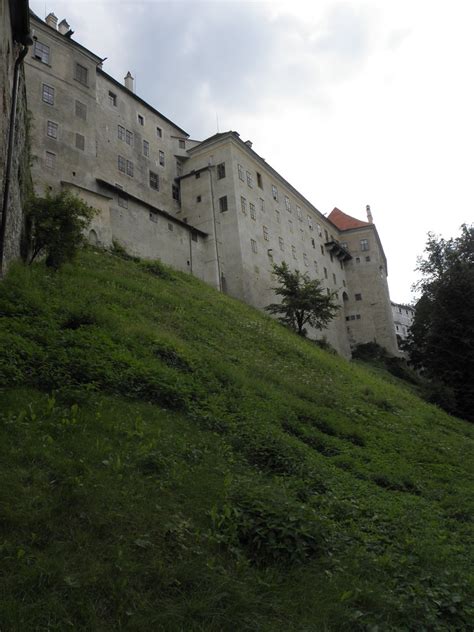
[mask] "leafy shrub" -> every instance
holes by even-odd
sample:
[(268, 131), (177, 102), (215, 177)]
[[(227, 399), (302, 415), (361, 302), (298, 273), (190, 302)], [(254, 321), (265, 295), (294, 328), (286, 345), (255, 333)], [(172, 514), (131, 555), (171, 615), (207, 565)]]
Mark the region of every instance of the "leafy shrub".
[(151, 261), (140, 261), (140, 268), (144, 271), (155, 276), (165, 280), (175, 280), (176, 276), (172, 273), (171, 269), (166, 266), (159, 260), (155, 260)]
[(140, 258), (129, 254), (126, 250), (124, 246), (114, 239), (111, 251), (112, 254), (126, 261), (133, 261), (137, 263), (141, 261)]
[(368, 342), (370, 343), (359, 344), (354, 347), (352, 351), (352, 355), (353, 359), (358, 359), (364, 361), (368, 361), (376, 359), (382, 359), (388, 355), (386, 349), (375, 342)]

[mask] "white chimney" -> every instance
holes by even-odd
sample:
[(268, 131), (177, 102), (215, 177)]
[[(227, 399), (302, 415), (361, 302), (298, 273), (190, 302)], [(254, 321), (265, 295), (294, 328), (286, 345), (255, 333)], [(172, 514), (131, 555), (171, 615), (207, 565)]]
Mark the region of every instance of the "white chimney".
[(366, 209), (367, 219), (369, 223), (373, 223), (373, 217), (371, 212), (370, 205), (366, 205)]
[(64, 35), (70, 30), (70, 26), (66, 20), (67, 19), (64, 19), (59, 23), (58, 28), (59, 32)]
[(130, 72), (131, 71), (128, 71), (126, 77), (125, 75), (124, 81), (125, 87), (129, 90), (133, 92), (134, 90), (134, 79)]
[(45, 19), (46, 23), (51, 27), (56, 30), (57, 30), (57, 25), (58, 19), (55, 15), (55, 14), (51, 12), (48, 15)]

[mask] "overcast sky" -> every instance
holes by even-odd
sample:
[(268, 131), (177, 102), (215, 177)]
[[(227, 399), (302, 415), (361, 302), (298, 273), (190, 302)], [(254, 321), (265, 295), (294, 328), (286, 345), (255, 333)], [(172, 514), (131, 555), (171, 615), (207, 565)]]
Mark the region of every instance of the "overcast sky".
[(199, 140), (218, 131), (236, 130), (262, 156), (326, 215), (335, 207), (363, 220), (369, 203), (388, 259), (391, 299), (399, 303), (412, 301), (411, 285), (417, 279), (415, 258), (423, 252), (428, 230), (448, 238), (457, 235), (461, 224), (473, 222), (474, 89), (473, 85), (474, 39), (472, 35), (474, 4), (471, 0), (376, 0), (340, 2), (336, 0), (247, 1), (147, 0), (30, 0), (30, 7), (42, 18), (52, 10), (60, 20), (66, 18), (75, 32), (73, 38), (102, 57), (108, 57), (103, 69), (120, 81), (129, 69), (136, 78), (136, 93)]

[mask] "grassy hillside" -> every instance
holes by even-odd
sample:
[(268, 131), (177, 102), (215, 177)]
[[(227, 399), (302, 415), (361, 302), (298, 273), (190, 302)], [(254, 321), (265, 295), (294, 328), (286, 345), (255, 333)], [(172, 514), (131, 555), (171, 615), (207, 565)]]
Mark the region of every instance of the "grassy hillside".
[(251, 308), (218, 293), (197, 280), (155, 264), (136, 263), (89, 251), (56, 274), (40, 266), (14, 268), (0, 287), (0, 625), (1, 631), (128, 630), (177, 632), (365, 630), (375, 632), (395, 630), (473, 630), (474, 511), (473, 482), (474, 427), (422, 402), (400, 383), (330, 355)]

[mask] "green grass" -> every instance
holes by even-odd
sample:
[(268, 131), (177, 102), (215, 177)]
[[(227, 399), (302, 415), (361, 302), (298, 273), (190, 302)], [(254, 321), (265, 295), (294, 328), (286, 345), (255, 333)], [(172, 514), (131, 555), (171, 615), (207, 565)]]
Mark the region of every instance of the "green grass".
[(195, 279), (155, 263), (145, 264), (85, 250), (74, 263), (53, 274), (41, 265), (13, 268), (0, 288), (0, 631), (126, 630), (184, 632), (257, 631), (261, 632), (473, 630), (474, 626), (474, 562), (473, 427), (423, 402), (397, 379), (332, 356), (249, 307), (216, 292)]

